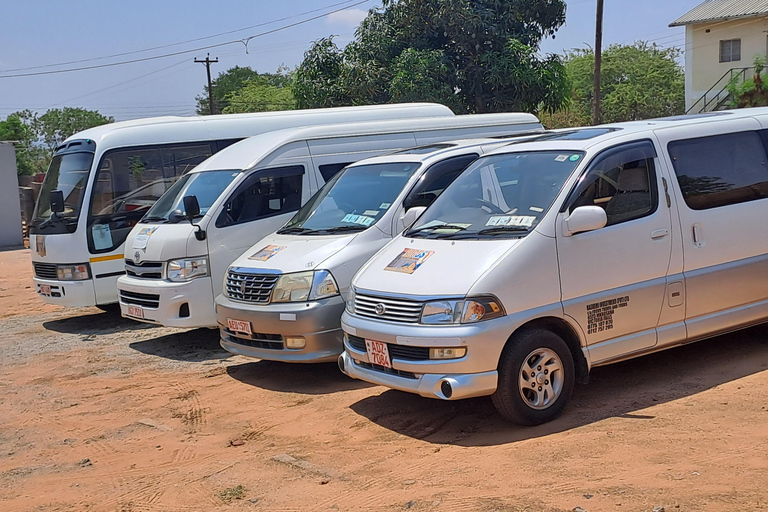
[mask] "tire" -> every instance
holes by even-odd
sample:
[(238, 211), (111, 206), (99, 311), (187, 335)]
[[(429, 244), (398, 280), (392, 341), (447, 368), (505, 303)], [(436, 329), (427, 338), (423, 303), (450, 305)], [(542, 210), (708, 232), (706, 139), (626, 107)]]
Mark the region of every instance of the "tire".
[(531, 426), (549, 422), (561, 414), (571, 395), (575, 380), (575, 368), (571, 353), (565, 342), (553, 332), (543, 329), (531, 329), (514, 334), (507, 343), (500, 358), (498, 369), (499, 375), (497, 389), (492, 396), (494, 405), (504, 419), (517, 424)]

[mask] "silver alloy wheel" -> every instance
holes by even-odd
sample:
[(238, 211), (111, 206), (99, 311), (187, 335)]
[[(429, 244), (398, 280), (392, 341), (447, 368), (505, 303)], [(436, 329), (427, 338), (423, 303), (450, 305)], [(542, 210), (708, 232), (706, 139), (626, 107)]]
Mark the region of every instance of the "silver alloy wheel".
[(519, 372), (518, 385), (520, 393), (526, 405), (535, 410), (542, 410), (547, 408), (555, 402), (562, 392), (564, 380), (563, 364), (555, 351), (547, 348), (538, 348), (529, 354), (524, 360)]

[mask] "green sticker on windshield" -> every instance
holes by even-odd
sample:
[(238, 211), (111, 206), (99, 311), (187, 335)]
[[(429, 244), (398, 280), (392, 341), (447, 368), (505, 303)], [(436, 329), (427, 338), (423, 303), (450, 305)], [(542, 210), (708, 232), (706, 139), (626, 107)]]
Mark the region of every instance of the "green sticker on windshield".
[(569, 160), (572, 162), (578, 161), (580, 159), (580, 155), (576, 154), (570, 156)]

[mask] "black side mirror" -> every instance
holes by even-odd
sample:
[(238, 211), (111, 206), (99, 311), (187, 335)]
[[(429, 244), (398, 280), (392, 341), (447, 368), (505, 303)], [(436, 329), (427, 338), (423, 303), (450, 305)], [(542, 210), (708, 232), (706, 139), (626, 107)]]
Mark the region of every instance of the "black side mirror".
[(64, 201), (63, 192), (59, 190), (54, 190), (50, 192), (50, 207), (52, 212), (58, 214), (64, 212), (65, 208)]
[(183, 201), (186, 217), (191, 220), (196, 217), (200, 215), (200, 208), (198, 200), (194, 194), (189, 196), (184, 196)]

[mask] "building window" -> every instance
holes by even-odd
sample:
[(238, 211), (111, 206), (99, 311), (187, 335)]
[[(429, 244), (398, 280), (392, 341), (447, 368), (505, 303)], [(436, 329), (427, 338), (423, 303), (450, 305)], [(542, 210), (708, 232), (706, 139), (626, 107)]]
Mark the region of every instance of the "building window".
[(733, 39), (731, 40), (724, 40), (720, 41), (720, 49), (719, 60), (721, 63), (726, 62), (735, 62), (741, 60), (741, 39)]

